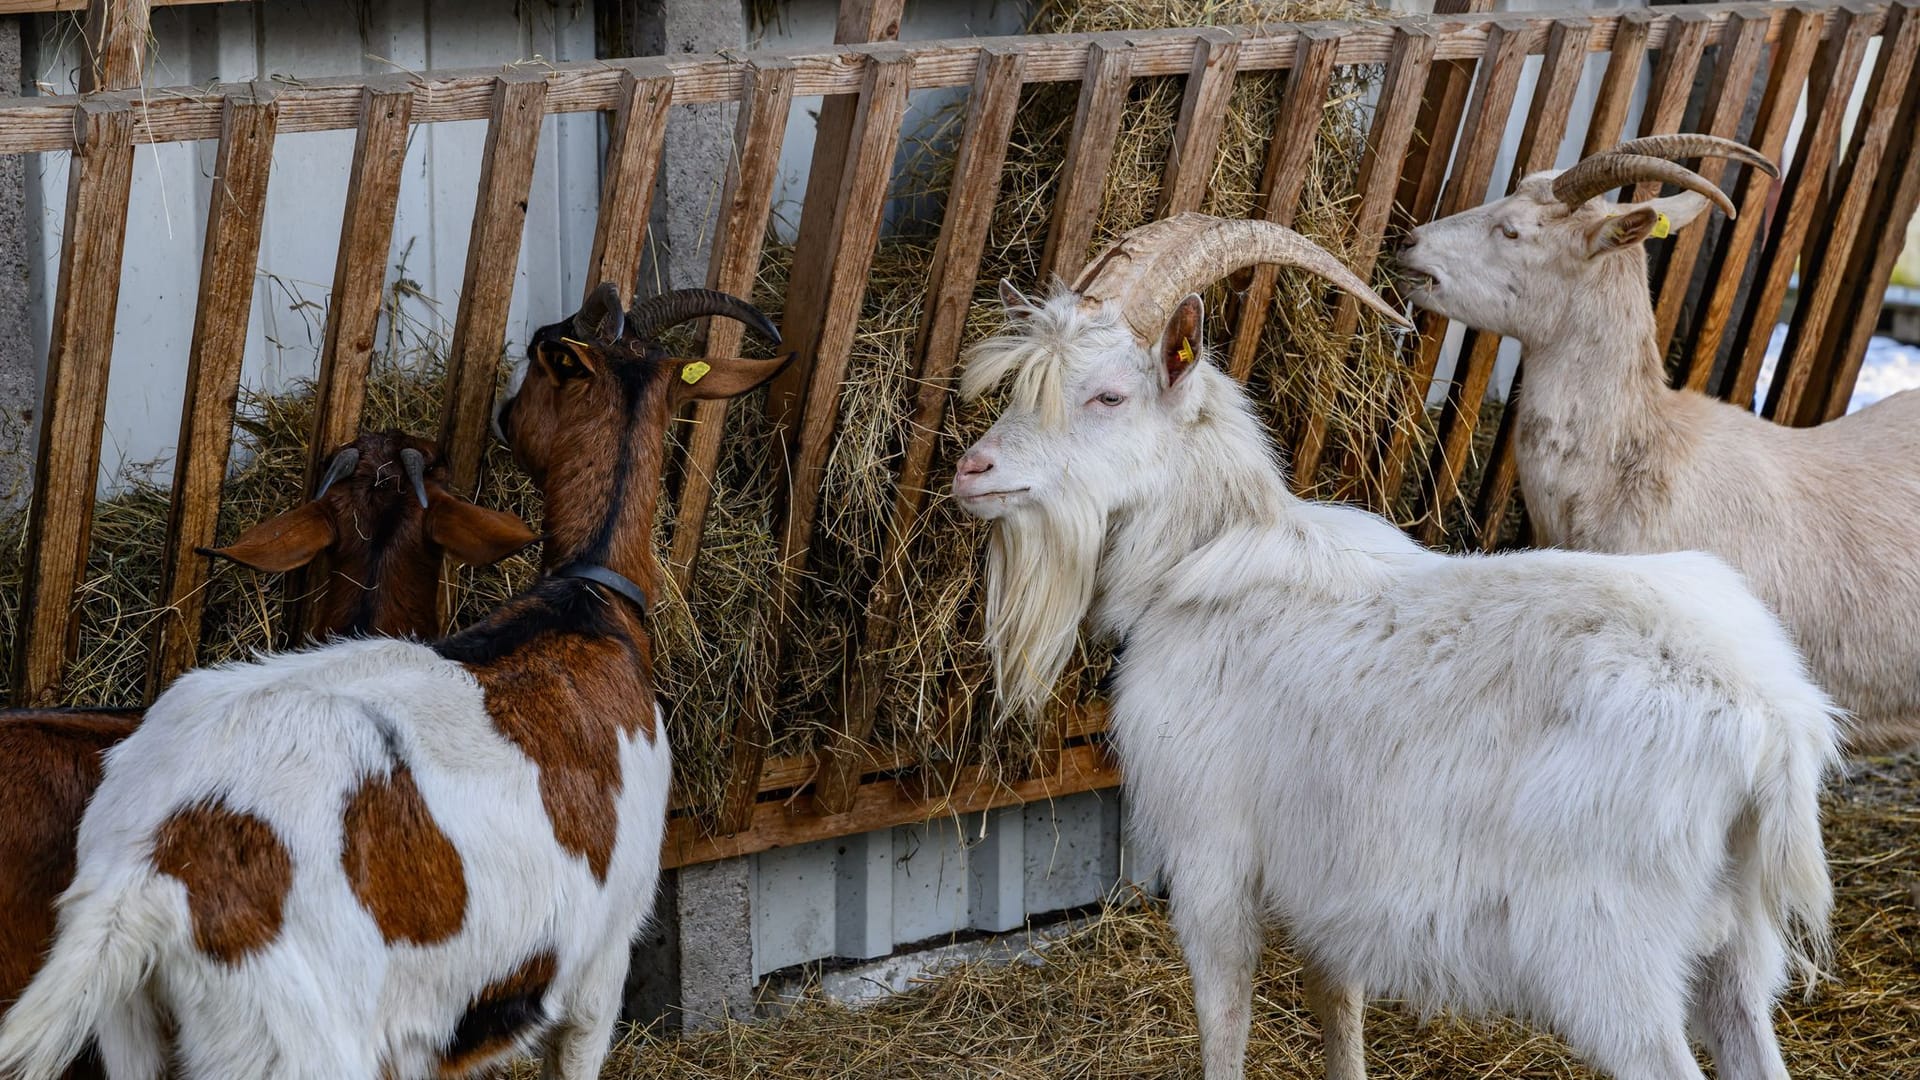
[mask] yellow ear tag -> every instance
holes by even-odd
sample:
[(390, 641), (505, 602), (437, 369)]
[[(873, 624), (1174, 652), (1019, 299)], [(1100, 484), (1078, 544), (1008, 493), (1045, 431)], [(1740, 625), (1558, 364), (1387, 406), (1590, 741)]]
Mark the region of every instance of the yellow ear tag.
[(683, 382), (689, 385), (697, 384), (711, 369), (711, 365), (704, 361), (694, 361), (683, 366), (680, 376)]
[(1656, 222), (1650, 234), (1654, 238), (1664, 238), (1669, 236), (1671, 232), (1671, 222), (1668, 216), (1663, 212), (1659, 212)]
[(1177, 354), (1180, 358), (1183, 364), (1192, 364), (1194, 360), (1194, 351), (1189, 340), (1183, 338), (1182, 344)]

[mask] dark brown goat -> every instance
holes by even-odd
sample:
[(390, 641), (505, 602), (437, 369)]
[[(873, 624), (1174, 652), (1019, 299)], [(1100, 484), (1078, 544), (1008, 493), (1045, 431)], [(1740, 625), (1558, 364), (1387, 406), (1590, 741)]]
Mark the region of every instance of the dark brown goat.
[[(229, 546), (201, 551), (268, 572), (290, 571), (325, 555), (330, 566), (318, 598), (322, 634), (431, 637), (436, 631), (436, 590), (443, 553), (470, 564), (490, 564), (538, 538), (514, 515), (479, 507), (448, 492), (435, 444), (396, 432), (365, 434), (335, 454), (321, 492), (304, 505), (247, 529)], [(74, 874), (74, 838), (88, 800), (101, 779), (101, 755), (135, 730), (141, 711), (21, 710), (0, 713), (0, 770), (15, 779), (8, 805), (0, 820), (0, 1015), (31, 980), (55, 934), (54, 902)], [(72, 1076), (98, 1075), (82, 1066)]]

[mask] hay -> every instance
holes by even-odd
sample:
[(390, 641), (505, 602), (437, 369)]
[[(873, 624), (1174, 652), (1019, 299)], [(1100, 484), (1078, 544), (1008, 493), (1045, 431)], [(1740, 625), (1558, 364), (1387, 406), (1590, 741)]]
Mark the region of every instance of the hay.
[[(806, 579), (777, 675), (764, 652), (773, 566), (776, 486), (760, 393), (735, 403), (690, 595), (661, 597), (654, 618), (661, 689), (671, 706), (680, 799), (713, 806), (725, 783), (737, 722), (758, 688), (774, 678), (775, 722), (755, 735), (772, 755), (810, 753), (840, 715), (848, 665), (866, 628), (864, 607), (895, 524), (892, 504), (913, 393), (910, 371), (938, 220), (963, 112), (956, 107), (905, 163), (891, 194), (929, 219), (881, 241), (852, 354)], [(944, 495), (953, 460), (986, 427), (991, 408), (951, 410), (941, 429), (925, 514), (901, 545), (908, 584), (899, 637), (881, 657), (882, 694), (874, 740), (880, 753), (913, 762), (984, 764), (1015, 773), (1031, 749), (1032, 730), (987, 708), (976, 608), (984, 525), (960, 513)], [(1335, 464), (1346, 445), (1366, 446), (1388, 423), (1412, 423), (1425, 435), (1425, 415), (1403, 416), (1405, 371), (1390, 336), (1368, 315), (1357, 341), (1330, 339), (1323, 289), (1293, 274), (1284, 275), (1251, 383), (1277, 433), (1290, 434), (1306, 413), (1314, 373), (1324, 374)], [(166, 493), (135, 474), (123, 478), (123, 495), (101, 502), (81, 613), (82, 649), (65, 690), (75, 704), (137, 704), (152, 620)], [(1024, 89), (964, 342), (976, 340), (999, 324), (992, 283), (1005, 276), (1028, 291), (1046, 288), (1037, 272), (1078, 92), (1073, 84), (1040, 84)], [(295, 386), (290, 393), (244, 401), (234, 468), (222, 510), (221, 537), (288, 506), (298, 497), (311, 388)], [(404, 283), (389, 302), (388, 333), (375, 367), (364, 423), (428, 433), (436, 429), (446, 328), (438, 310)], [(1151, 218), (1184, 87), (1181, 77), (1135, 80), (1096, 233), (1097, 245)], [(1154, 0), (1115, 5), (1053, 1), (1035, 15), (1035, 32), (1097, 30), (1367, 16), (1372, 10), (1352, 0)], [(1378, 70), (1342, 70), (1324, 117), (1296, 226), (1338, 252), (1349, 244), (1352, 185), (1370, 117), (1363, 94)], [(1285, 74), (1252, 72), (1237, 80), (1206, 209), (1235, 216), (1252, 209)], [(278, 584), (232, 567), (220, 567), (211, 586), (202, 659), (221, 660), (277, 641)], [(494, 571), (465, 571), (456, 625), (482, 613), (531, 578), (533, 561), (523, 556)], [(538, 519), (538, 498), (495, 448), (480, 501)], [(0, 640), (10, 640), (22, 540), (17, 525), (0, 529)], [(792, 250), (770, 241), (754, 299), (778, 318)], [(1067, 674), (1063, 695), (1090, 689), (1106, 660), (1096, 652)], [(671, 536), (673, 500), (664, 498), (658, 535)], [(1210, 320), (1216, 345), (1225, 340), (1226, 319)], [(1209, 310), (1225, 311), (1225, 289), (1215, 289)]]
[[(683, 1038), (633, 1033), (618, 1048), (603, 1075), (611, 1080), (911, 1078), (1156, 1078), (1198, 1076), (1198, 1047), (1188, 978), (1160, 903), (1135, 896), (1113, 904), (1092, 923), (1036, 940), (1032, 951), (1011, 965), (975, 960), (943, 971), (910, 991), (865, 1007), (849, 1007), (811, 996), (775, 1020), (735, 1023)], [(1790, 995), (1776, 1021), (1791, 1072), (1803, 1080), (1920, 1076), (1920, 757), (1866, 764), (1828, 800), (1827, 833), (1838, 894), (1835, 979), (1819, 983), (1810, 999)], [(1508, 1021), (1474, 1022), (1444, 1016), (1425, 1026), (1387, 1004), (1377, 1002), (1366, 1018), (1370, 1076), (1474, 1080), (1490, 1076), (1592, 1080), (1558, 1040)], [(1300, 995), (1298, 964), (1286, 949), (1269, 949), (1256, 982), (1249, 1076), (1317, 1080), (1322, 1074), (1317, 1029)]]

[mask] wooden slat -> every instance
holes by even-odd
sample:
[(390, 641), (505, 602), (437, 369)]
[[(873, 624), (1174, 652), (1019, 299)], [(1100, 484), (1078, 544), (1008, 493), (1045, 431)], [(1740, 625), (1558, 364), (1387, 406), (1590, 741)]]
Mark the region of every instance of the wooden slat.
[[(1686, 384), (1689, 389), (1706, 390), (1747, 273), (1775, 180), (1757, 169), (1742, 168), (1733, 196), (1739, 213), (1725, 231), (1713, 255), (1709, 290), (1694, 321)], [(1789, 12), (1772, 63), (1754, 125), (1751, 144), (1773, 162), (1779, 161), (1817, 49), (1823, 17), (1818, 7), (1799, 4)], [(1720, 395), (1750, 408), (1757, 371), (1729, 362), (1720, 380)]]
[(483, 156), (458, 312), (450, 344), (439, 443), (455, 491), (470, 494), (478, 481), (524, 230), (528, 199), (544, 117), (545, 79), (534, 73), (511, 73), (500, 77)]
[[(1680, 128), (1696, 73), (1718, 25), (1712, 13), (1702, 8), (1688, 7), (1656, 20), (1655, 33), (1649, 34), (1648, 48), (1658, 50), (1652, 84), (1638, 133), (1644, 135), (1675, 132)], [(1504, 413), (1491, 448), (1475, 506), (1474, 519), (1480, 527), (1479, 544), (1483, 551), (1497, 550), (1503, 537), (1503, 528), (1517, 484), (1514, 430), (1517, 412), (1509, 407)], [(1643, 199), (1656, 196), (1658, 185), (1641, 185), (1621, 198)], [(1517, 369), (1506, 400), (1511, 404), (1520, 385), (1525, 364)]]
[[(357, 437), (382, 302), (394, 220), (406, 152), (413, 95), (406, 81), (383, 80), (367, 85), (362, 93), (362, 122), (357, 133), (316, 382), (314, 416), (308, 443), (307, 491), (313, 491), (334, 449)], [(296, 641), (312, 628), (311, 582), (322, 580), (327, 569), (318, 563), (287, 576), (284, 622), (289, 638)]]
[(105, 90), (121, 90), (141, 86), (147, 42), (151, 36), (149, 4), (143, 0), (88, 0), (84, 24), (83, 53), (78, 76), (79, 89), (84, 93)]
[[(1409, 227), (1431, 219), (1443, 190), (1451, 159), (1461, 130), (1461, 122), (1475, 77), (1474, 62), (1447, 59), (1433, 64), (1405, 164), (1405, 169), (1396, 203)], [(1433, 11), (1437, 15), (1491, 11), (1491, 0), (1435, 0)]]
[[(1486, 196), (1526, 60), (1528, 28), (1523, 21), (1507, 20), (1495, 24), (1488, 41), (1488, 52), (1478, 70), (1471, 111), (1462, 130), (1467, 133), (1438, 214), (1446, 217), (1481, 204)], [(1472, 420), (1463, 420), (1462, 412), (1476, 413), (1479, 397), (1485, 394), (1484, 378), (1477, 389), (1468, 386), (1460, 370), (1449, 381), (1440, 419), (1423, 524), (1423, 540), (1434, 545), (1444, 536), (1445, 516), (1457, 497), (1458, 478), (1471, 445)], [(1432, 379), (1446, 338), (1448, 320), (1425, 309), (1416, 316), (1418, 351), (1414, 361), (1416, 386), (1424, 386)], [(1395, 437), (1405, 442), (1405, 435), (1396, 430)], [(1463, 350), (1459, 363), (1464, 366), (1467, 358)]]
[[(767, 58), (750, 68), (751, 90), (737, 116), (733, 153), (719, 205), (718, 225), (710, 254), (708, 287), (750, 298), (759, 269), (773, 191), (779, 172), (779, 160), (794, 89), (795, 69), (784, 61)], [(689, 593), (724, 439), (727, 401), (697, 402), (693, 412), (694, 428), (688, 443), (669, 564), (682, 595)], [(714, 320), (705, 333), (705, 356), (737, 355), (745, 329), (732, 320)]]
[[(1902, 222), (1869, 222), (1866, 217), (1890, 141), (1920, 54), (1920, 19), (1902, 6), (1889, 23), (1864, 105), (1854, 129), (1851, 149), (1836, 182), (1820, 234), (1823, 242), (1818, 259), (1803, 262), (1801, 287), (1781, 361), (1788, 372), (1800, 373), (1795, 387), (1801, 391), (1791, 409), (1784, 403), (1774, 414), (1777, 420), (1797, 426), (1812, 426), (1828, 418), (1828, 393), (1837, 379), (1851, 389), (1861, 357), (1823, 354), (1818, 351), (1835, 311), (1853, 247), (1861, 242), (1863, 230), (1900, 231)], [(1884, 287), (1885, 282), (1854, 281), (1855, 287)]]
[[(845, 164), (846, 181), (832, 212), (822, 317), (813, 338), (796, 343), (803, 353), (812, 352), (813, 362), (796, 433), (784, 440), (794, 450), (782, 475), (788, 478), (780, 529), (781, 560), (769, 604), (767, 670), (778, 671), (786, 631), (797, 601), (824, 473), (839, 412), (839, 390), (849, 356), (880, 226), (888, 184), (906, 110), (910, 61), (903, 50), (872, 56), (854, 122), (852, 149)], [(722, 831), (735, 831), (748, 820), (765, 750), (756, 737), (736, 742), (721, 822)], [(772, 722), (773, 688), (770, 677), (750, 688), (744, 723), (756, 734)]]
[(1132, 79), (1132, 43), (1117, 37), (1102, 37), (1089, 45), (1086, 72), (1054, 199), (1054, 212), (1042, 256), (1039, 278), (1046, 282), (1053, 274), (1068, 282), (1076, 277), (1088, 258), (1112, 157), (1119, 135), (1128, 88)]
[[(1890, 224), (1911, 221), (1920, 209), (1920, 79), (1911, 79), (1906, 102), (1891, 131), (1897, 145), (1890, 145), (1864, 221), (1884, 223), (1870, 243), (1856, 243), (1851, 249), (1847, 271), (1838, 291), (1842, 306), (1827, 323), (1827, 333), (1815, 355), (1841, 357), (1845, 362), (1828, 384), (1823, 419), (1833, 419), (1845, 414), (1868, 342), (1878, 323), (1892, 269), (1902, 252), (1906, 233)], [(1920, 20), (1920, 5), (1913, 0), (1901, 0), (1903, 21)]]
[[(1398, 181), (1437, 41), (1425, 26), (1400, 26), (1386, 70), (1356, 182), (1359, 199), (1352, 226), (1357, 254), (1349, 268), (1365, 281), (1372, 277), (1398, 188)], [(1293, 484), (1297, 491), (1311, 490), (1327, 436), (1326, 372), (1318, 372), (1309, 398), (1312, 405), (1295, 448)], [(1336, 339), (1352, 334), (1359, 321), (1359, 302), (1343, 292), (1334, 303), (1333, 332)]]
[[(1739, 14), (1730, 23), (1719, 49), (1718, 61), (1697, 128), (1707, 134), (1737, 139), (1759, 66), (1770, 20)], [(1655, 303), (1656, 340), (1664, 347), (1671, 340), (1687, 301), (1699, 256), (1710, 230), (1711, 219), (1701, 218), (1693, 227), (1680, 230), (1671, 240)], [(1696, 171), (1722, 188), (1728, 163), (1720, 158), (1709, 158), (1695, 164)], [(1712, 363), (1687, 372), (1686, 384), (1703, 388)]]
[(1063, 767), (1057, 774), (1011, 782), (996, 779), (984, 768), (966, 769), (951, 790), (930, 797), (895, 779), (881, 779), (858, 787), (852, 807), (840, 815), (827, 815), (805, 793), (793, 799), (752, 804), (738, 831), (706, 836), (696, 818), (686, 817), (670, 820), (661, 865), (675, 867), (757, 853), (798, 844), (956, 815), (977, 812), (1119, 786), (1120, 770), (1102, 744), (1073, 747), (1063, 755)]
[(1624, 12), (1615, 28), (1608, 65), (1599, 88), (1582, 147), (1582, 158), (1610, 148), (1617, 143), (1624, 128), (1637, 89), (1639, 72), (1644, 64), (1653, 15), (1644, 8)]
[[(825, 309), (824, 289), (832, 259), (831, 236), (835, 208), (845, 191), (847, 159), (852, 152), (859, 99), (846, 93), (825, 98), (820, 107), (785, 303), (784, 333), (797, 346), (797, 356), (772, 382), (768, 391), (769, 412), (777, 430), (795, 433), (814, 357), (813, 341), (817, 337)], [(839, 0), (835, 43), (856, 43), (896, 40), (904, 0)]]
[(195, 321), (188, 359), (185, 402), (175, 456), (174, 481), (159, 596), (165, 615), (157, 621), (145, 692), (149, 700), (180, 674), (195, 665), (209, 564), (195, 549), (214, 544), (251, 310), (275, 133), (276, 109), (272, 84), (261, 82), (251, 102), (235, 96), (226, 99), (223, 132), (214, 164)]
[(14, 666), (14, 703), (29, 706), (55, 703), (65, 662), (77, 644), (76, 592), (84, 577), (93, 514), (131, 180), (133, 110), (122, 101), (106, 100), (79, 105), (71, 114), (75, 127), (59, 271), (39, 413), (37, 448)]
[(622, 77), (622, 102), (612, 121), (603, 178), (601, 201), (585, 289), (589, 295), (601, 282), (615, 282), (624, 303), (631, 303), (642, 257), (659, 169), (668, 112), (673, 96), (673, 73), (662, 60), (635, 60)]
[[(1258, 212), (1264, 220), (1291, 225), (1313, 160), (1319, 124), (1324, 111), (1339, 45), (1339, 35), (1321, 26), (1302, 31), (1298, 62), (1291, 68), (1266, 155), (1260, 187), (1262, 197)], [(1233, 377), (1243, 383), (1250, 373), (1276, 289), (1278, 268), (1264, 264), (1257, 267), (1240, 301), (1226, 366)]]
[(982, 52), (929, 279), (926, 308), (914, 353), (916, 360), (912, 412), (894, 504), (893, 521), (880, 557), (880, 577), (868, 599), (865, 633), (854, 666), (841, 727), (826, 752), (818, 795), (828, 813), (842, 812), (849, 806), (880, 701), (883, 656), (895, 643), (898, 613), (907, 588), (909, 550), (927, 494), (928, 474), (951, 391), (951, 376), (972, 300), (1020, 96), (1024, 54), (1016, 48), (996, 48)]
[(1196, 36), (1193, 70), (1189, 73), (1155, 217), (1163, 217), (1200, 209), (1214, 165), (1233, 89), (1240, 48), (1240, 34), (1217, 28), (1206, 28)]
[[(1844, 5), (1829, 11), (1827, 36), (1815, 61), (1807, 93), (1807, 116), (1795, 149), (1795, 159), (1785, 179), (1731, 354), (1742, 372), (1760, 370), (1780, 308), (1796, 268), (1806, 248), (1822, 204), (1841, 137), (1845, 108), (1827, 107), (1829, 102), (1845, 102), (1852, 92), (1875, 28), (1874, 22), (1855, 9)], [(1789, 356), (1783, 358), (1769, 388), (1764, 413), (1771, 418), (1792, 416), (1804, 387), (1806, 371), (1796, 372)]]
[[(90, 0), (0, 0), (0, 15), (13, 15), (87, 10)], [(149, 5), (155, 7), (215, 3), (241, 2), (241, 0), (148, 0)]]

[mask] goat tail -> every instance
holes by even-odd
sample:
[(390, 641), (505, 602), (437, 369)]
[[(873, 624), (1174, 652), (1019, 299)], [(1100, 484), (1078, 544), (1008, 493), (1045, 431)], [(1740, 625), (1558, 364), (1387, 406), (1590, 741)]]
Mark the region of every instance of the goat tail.
[(1833, 891), (1823, 845), (1819, 799), (1826, 777), (1840, 760), (1837, 711), (1822, 699), (1817, 709), (1794, 710), (1775, 725), (1775, 736), (1761, 762), (1749, 803), (1753, 832), (1751, 877), (1757, 900), (1808, 988), (1831, 960), (1830, 917), (1833, 905)]
[[(63, 896), (59, 934), (46, 962), (0, 1024), (0, 1076), (22, 1080), (55, 1080), (86, 1047), (89, 1038), (104, 1021), (111, 1026), (154, 1023), (151, 1011), (138, 1002), (161, 944), (174, 932), (176, 917), (160, 878), (150, 871), (111, 887)], [(152, 1057), (141, 1048), (158, 1048), (152, 1032), (114, 1031), (114, 1039), (103, 1039), (103, 1051), (120, 1066), (112, 1075), (158, 1075), (160, 1062), (130, 1060)]]

